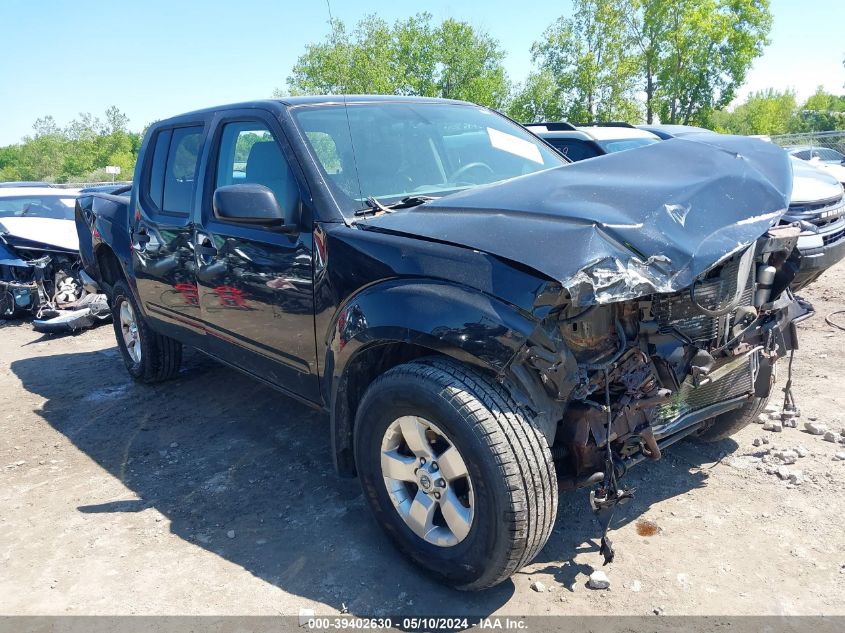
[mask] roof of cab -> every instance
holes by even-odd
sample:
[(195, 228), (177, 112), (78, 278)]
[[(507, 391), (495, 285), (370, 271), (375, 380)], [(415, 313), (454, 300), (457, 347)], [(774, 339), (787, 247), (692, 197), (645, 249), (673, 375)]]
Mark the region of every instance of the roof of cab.
[(254, 108), (277, 111), (287, 107), (365, 103), (385, 102), (390, 103), (430, 103), (455, 104), (480, 107), (465, 101), (428, 97), (388, 95), (311, 95), (284, 97), (276, 99), (265, 99), (220, 105), (196, 110), (172, 116), (157, 122), (156, 126), (165, 125), (174, 121), (194, 118), (226, 110), (245, 109), (250, 109)]

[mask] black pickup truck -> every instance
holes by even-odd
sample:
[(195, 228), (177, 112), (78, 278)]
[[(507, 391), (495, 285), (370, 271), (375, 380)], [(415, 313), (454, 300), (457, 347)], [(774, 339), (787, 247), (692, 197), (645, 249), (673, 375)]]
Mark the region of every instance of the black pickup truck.
[(797, 348), (795, 323), (813, 311), (788, 288), (798, 266), (795, 246), (800, 228), (778, 225), (790, 198), (791, 170), (786, 153), (766, 142), (723, 136), (692, 140), (679, 139), (572, 165), (526, 130), (498, 113), (467, 103), (431, 99), (347, 96), (253, 102), (193, 112), (153, 124), (145, 136), (130, 197), (91, 194), (79, 200), (79, 232), (90, 232), (97, 207), (111, 214), (111, 236), (84, 239), (86, 268), (109, 292), (119, 348), (131, 377), (144, 382), (164, 381), (179, 372), (182, 344), (195, 348), (329, 414), (331, 443), (338, 472), (358, 476), (376, 519), (403, 552), (446, 582), (464, 589), (486, 588), (504, 580), (536, 556), (552, 533), (560, 488), (595, 486), (592, 507), (602, 516), (631, 494), (618, 482), (627, 469), (685, 437), (711, 441), (731, 434), (754, 418), (769, 398), (775, 361)]

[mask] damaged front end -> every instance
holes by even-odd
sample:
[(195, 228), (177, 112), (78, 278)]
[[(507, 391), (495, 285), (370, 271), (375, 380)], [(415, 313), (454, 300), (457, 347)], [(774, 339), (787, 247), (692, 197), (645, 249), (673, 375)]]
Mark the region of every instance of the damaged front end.
[(39, 242), (13, 234), (7, 230), (0, 230), (0, 318), (9, 318), (17, 316), (34, 316), (33, 326), (38, 331), (49, 333), (73, 331), (89, 327), (98, 321), (109, 318), (110, 314), (104, 295), (97, 294), (96, 284), (82, 270), (78, 252), (56, 245)]
[[(793, 295), (788, 287), (800, 265), (796, 246), (800, 230), (797, 226), (774, 227), (751, 245), (729, 257), (696, 278), (690, 287), (676, 292), (651, 294), (634, 299), (582, 308), (567, 302), (551, 310), (529, 344), (520, 352), (510, 369), (514, 387), (529, 397), (548, 437), (554, 437), (552, 451), (563, 488), (598, 485), (590, 500), (606, 531), (614, 505), (630, 498), (631, 492), (616, 483), (629, 468), (644, 460), (659, 460), (664, 448), (690, 435), (704, 432), (726, 414), (751, 415), (755, 404), (768, 397), (773, 386), (775, 361), (797, 349), (796, 323), (814, 313), (811, 305)], [(605, 536), (601, 547), (607, 561), (613, 558), (612, 546)]]
[(79, 273), (80, 267), (78, 254), (46, 245), (18, 239), (12, 235), (0, 232), (0, 317), (10, 317), (17, 314), (38, 315), (40, 310), (45, 306), (58, 303), (64, 304), (74, 302), (80, 298), (83, 288)]

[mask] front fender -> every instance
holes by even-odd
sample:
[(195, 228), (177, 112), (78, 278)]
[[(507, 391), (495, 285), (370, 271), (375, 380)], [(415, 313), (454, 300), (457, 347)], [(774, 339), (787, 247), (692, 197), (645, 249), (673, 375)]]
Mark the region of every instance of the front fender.
[(343, 457), (351, 447), (351, 430), (354, 413), (346, 406), (348, 374), (356, 358), (361, 358), (362, 353), (390, 344), (405, 344), (416, 349), (430, 350), (502, 375), (510, 361), (523, 346), (537, 326), (536, 318), (517, 307), (470, 288), (449, 283), (417, 278), (386, 281), (368, 287), (345, 301), (333, 318), (326, 336), (326, 354), (324, 368), (324, 389), (330, 402), (332, 438), (336, 464), (341, 473), (352, 467), (349, 459)]

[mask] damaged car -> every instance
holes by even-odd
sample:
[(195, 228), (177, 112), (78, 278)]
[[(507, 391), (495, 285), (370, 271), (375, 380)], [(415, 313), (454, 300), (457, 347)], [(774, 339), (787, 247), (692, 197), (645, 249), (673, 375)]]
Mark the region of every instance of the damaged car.
[(208, 109), (153, 123), (144, 139), (122, 228), (101, 241), (86, 267), (109, 291), (117, 344), (130, 376), (148, 384), (176, 376), (186, 344), (328, 414), (331, 451), (339, 474), (358, 477), (373, 515), (402, 553), (449, 585), (476, 591), (502, 582), (538, 555), (553, 532), (560, 488), (591, 487), (590, 504), (603, 529), (603, 559), (611, 562), (615, 551), (606, 533), (614, 508), (635, 494), (623, 484), (628, 470), (684, 438), (709, 441), (728, 436), (750, 422), (771, 396), (777, 362), (797, 350), (796, 324), (814, 312), (789, 289), (799, 268), (799, 225), (780, 225), (791, 196), (792, 170), (786, 153), (766, 142), (727, 136), (675, 139), (573, 165), (522, 127), (492, 110), (461, 102), (417, 97), (290, 97)]
[(97, 293), (93, 284), (82, 269), (74, 219), (76, 191), (34, 187), (13, 187), (0, 189), (0, 317), (34, 316), (33, 327), (40, 332), (65, 332), (88, 327), (98, 320), (108, 319), (110, 315), (104, 296)]

